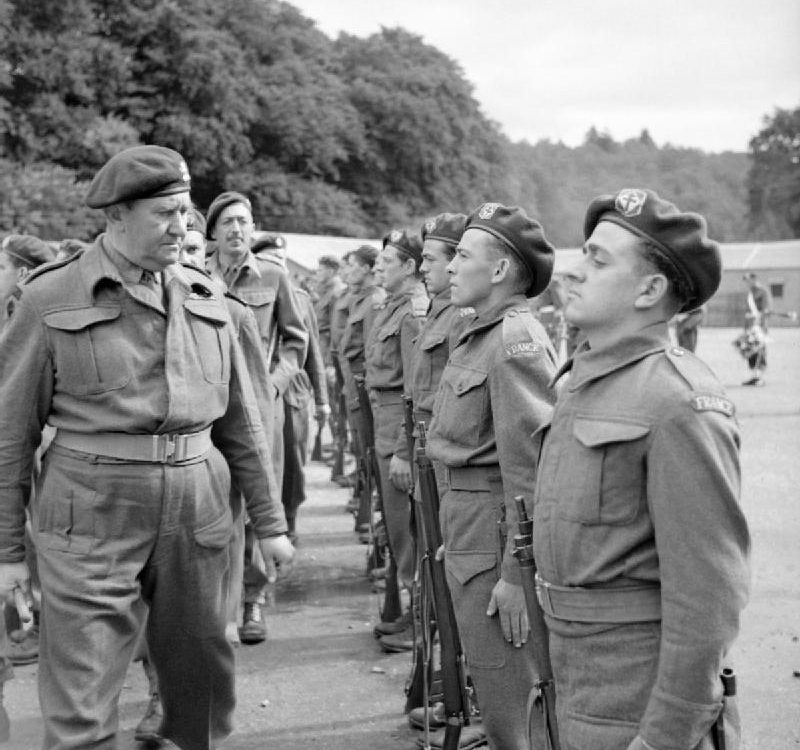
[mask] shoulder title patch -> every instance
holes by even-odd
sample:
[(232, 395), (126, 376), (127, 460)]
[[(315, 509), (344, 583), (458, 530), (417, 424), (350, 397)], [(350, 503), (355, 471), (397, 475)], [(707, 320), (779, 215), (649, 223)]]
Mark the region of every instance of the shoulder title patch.
[(724, 397), (717, 395), (696, 395), (691, 398), (690, 402), (693, 409), (698, 412), (707, 411), (716, 411), (730, 417), (734, 416), (735, 412), (735, 407), (732, 401)]
[(515, 356), (527, 354), (534, 354), (542, 350), (542, 347), (537, 343), (530, 341), (521, 342), (510, 344), (505, 347), (506, 354), (509, 356)]

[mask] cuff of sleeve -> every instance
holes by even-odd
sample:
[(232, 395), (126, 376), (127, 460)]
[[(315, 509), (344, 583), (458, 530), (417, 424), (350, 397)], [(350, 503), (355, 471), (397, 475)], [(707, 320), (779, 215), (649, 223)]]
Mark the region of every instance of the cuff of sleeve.
[(687, 701), (654, 688), (646, 711), (640, 726), (640, 734), (645, 743), (656, 750), (682, 750), (689, 747), (696, 747), (707, 734), (722, 709), (722, 703), (700, 704)]

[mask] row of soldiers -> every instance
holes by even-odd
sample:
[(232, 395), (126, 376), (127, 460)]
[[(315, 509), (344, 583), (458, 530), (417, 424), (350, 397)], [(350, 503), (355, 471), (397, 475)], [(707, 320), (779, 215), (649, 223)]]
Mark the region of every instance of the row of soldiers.
[[(710, 747), (712, 727), (736, 728), (720, 677), (747, 593), (747, 524), (739, 506), (738, 442), (733, 406), (711, 371), (692, 355), (668, 342), (667, 322), (676, 312), (695, 309), (714, 293), (722, 275), (718, 245), (708, 238), (703, 217), (681, 211), (649, 190), (625, 190), (595, 199), (586, 210), (584, 256), (566, 276), (566, 322), (579, 329), (583, 341), (562, 367), (530, 304), (550, 284), (555, 254), (540, 224), (518, 208), (485, 202), (469, 215), (441, 214), (417, 231), (394, 230), (384, 240), (380, 252), (361, 246), (347, 257), (348, 294), (327, 307), (328, 361), (339, 370), (355, 444), (372, 450), (391, 569), (402, 587), (413, 589), (418, 559), (410, 532), (410, 498), (425, 436), (437, 488), (442, 545), (434, 553), (446, 573), (446, 590), (481, 713), (482, 734), (498, 750), (531, 747), (530, 718), (547, 687), (540, 640), (529, 638), (529, 610), (545, 621), (557, 701), (546, 722), (552, 747), (645, 750)], [(229, 734), (235, 700), (230, 601), (239, 601), (240, 573), (235, 571), (243, 545), (261, 553), (249, 565), (255, 604), (274, 567), (292, 564), (292, 508), (283, 504), (283, 396), (307, 364), (310, 331), (284, 269), (269, 253), (252, 252), (253, 212), (246, 195), (225, 192), (213, 202), (204, 218), (193, 213), (186, 162), (175, 151), (157, 146), (136, 146), (112, 157), (93, 179), (86, 204), (105, 212), (106, 230), (89, 249), (27, 275), (0, 339), (0, 594), (23, 596), (31, 587), (25, 559), (26, 511), (30, 517), (42, 590), (40, 700), (45, 725), (45, 748), (114, 747), (117, 727), (117, 703), (130, 658), (138, 653), (155, 666), (163, 714), (157, 732), (168, 747), (207, 750)], [(529, 537), (537, 568), (538, 609), (530, 610), (511, 530), (530, 515)], [(193, 230), (215, 242), (205, 271), (179, 262)], [(388, 617), (377, 629), (385, 646), (405, 634), (408, 618)], [(55, 432), (31, 492), (35, 450), (47, 425)], [(415, 411), (405, 426), (404, 395)], [(419, 293), (421, 272), (431, 301)], [(246, 544), (245, 511), (253, 544)]]

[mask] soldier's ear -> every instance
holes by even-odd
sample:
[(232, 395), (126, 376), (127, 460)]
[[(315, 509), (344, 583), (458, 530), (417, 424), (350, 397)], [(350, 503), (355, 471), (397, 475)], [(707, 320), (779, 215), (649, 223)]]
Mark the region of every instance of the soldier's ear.
[(503, 256), (494, 261), (494, 265), (491, 282), (494, 283), (501, 283), (508, 277), (511, 272), (511, 260), (507, 257)]
[(656, 273), (642, 276), (638, 283), (638, 293), (633, 305), (638, 309), (647, 309), (655, 306), (665, 299), (669, 290), (669, 282), (664, 274)]

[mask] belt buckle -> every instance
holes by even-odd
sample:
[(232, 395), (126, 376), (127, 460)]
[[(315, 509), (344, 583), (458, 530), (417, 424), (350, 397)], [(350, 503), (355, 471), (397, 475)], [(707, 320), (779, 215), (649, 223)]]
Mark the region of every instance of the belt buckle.
[(181, 460), (185, 458), (187, 445), (187, 436), (178, 434), (161, 434), (153, 436), (153, 461), (160, 463), (173, 463)]

